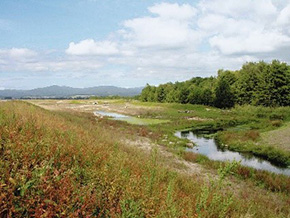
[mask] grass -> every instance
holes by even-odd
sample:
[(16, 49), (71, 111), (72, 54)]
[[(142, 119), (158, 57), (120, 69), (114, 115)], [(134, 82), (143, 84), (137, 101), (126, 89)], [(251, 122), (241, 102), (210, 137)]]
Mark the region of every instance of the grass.
[[(145, 114), (149, 117), (158, 117), (162, 116), (165, 119), (171, 119), (171, 125), (159, 125), (150, 127), (151, 131), (162, 132), (164, 137), (157, 139), (159, 143), (171, 148), (184, 159), (193, 162), (199, 163), (211, 169), (217, 169), (219, 166), (219, 162), (210, 160), (204, 156), (183, 151), (178, 148), (187, 144), (186, 140), (181, 141), (173, 136), (176, 130), (184, 129), (200, 131), (209, 130), (223, 130), (214, 136), (228, 149), (241, 152), (250, 153), (268, 160), (277, 165), (286, 166), (290, 166), (290, 155), (289, 151), (290, 147), (289, 140), (287, 142), (287, 137), (289, 137), (289, 129), (290, 107), (270, 108), (247, 106), (239, 106), (231, 110), (224, 110), (198, 105), (164, 104), (156, 103), (143, 103), (135, 102), (134, 104), (149, 108)], [(236, 172), (237, 177), (244, 172), (251, 171), (251, 177), (246, 177), (242, 176), (242, 178), (251, 180), (256, 185), (261, 185), (270, 190), (277, 190), (289, 192), (289, 179), (285, 176), (273, 174), (265, 171), (260, 171), (240, 166), (239, 172)], [(201, 117), (202, 121), (198, 120), (190, 121), (187, 120), (188, 117)], [(263, 139), (271, 138), (271, 143), (263, 143)], [(157, 106), (158, 110), (154, 111)], [(276, 142), (279, 140), (280, 144)]]
[[(163, 124), (151, 127), (151, 131), (163, 132), (164, 135), (169, 135), (170, 140), (166, 140), (178, 146), (177, 140), (173, 136), (174, 132), (178, 130), (190, 129), (197, 131), (202, 131), (206, 130), (211, 131), (220, 130), (216, 137), (222, 144), (227, 145), (228, 149), (241, 152), (249, 152), (269, 160), (274, 163), (286, 166), (290, 166), (290, 147), (288, 130), (289, 131), (290, 111), (290, 107), (269, 108), (261, 107), (256, 107), (247, 105), (243, 106), (238, 106), (230, 110), (225, 110), (199, 105), (189, 105), (163, 103), (142, 103), (135, 101), (135, 105), (141, 105), (149, 109), (141, 115), (152, 118), (156, 117), (160, 117), (171, 120), (171, 125)], [(167, 144), (161, 139), (159, 143), (169, 146), (168, 142)], [(153, 110), (158, 106), (159, 110)]]
[[(230, 164), (219, 168), (219, 179), (211, 182), (198, 177), (186, 176), (164, 168), (159, 163), (159, 153), (155, 151), (148, 155), (122, 144), (118, 139), (128, 131), (116, 131), (105, 128), (108, 124), (121, 126), (125, 124), (107, 120), (98, 123), (93, 116), (84, 113), (50, 112), (23, 102), (0, 102), (0, 134), (1, 138), (0, 159), (0, 217), (163, 217), (287, 217), (289, 213), (289, 196), (282, 193), (275, 197), (248, 189), (243, 190), (243, 195), (232, 191), (223, 178), (233, 170)], [(140, 126), (140, 130), (145, 128)]]
[(77, 100), (72, 100), (68, 103), (73, 104), (82, 104), (84, 102)]
[(244, 133), (239, 133), (228, 131), (219, 133), (218, 135), (218, 139), (224, 143), (220, 143), (221, 147), (225, 147), (231, 150), (236, 151), (248, 153), (251, 153), (257, 156), (262, 157), (278, 165), (284, 166), (285, 167), (290, 166), (290, 152), (279, 148), (267, 145), (265, 145), (257, 143), (258, 138), (259, 136), (259, 132), (250, 130)]
[(277, 148), (282, 149), (286, 151), (290, 151), (290, 133), (289, 135), (290, 129), (290, 122), (288, 122), (284, 124), (286, 125), (282, 125), (281, 128), (266, 132), (262, 133), (260, 143), (263, 144), (269, 145)]
[[(173, 135), (178, 130), (189, 129), (197, 131), (216, 131), (220, 131), (216, 137), (222, 144), (227, 145), (227, 149), (242, 152), (252, 153), (269, 160), (276, 164), (284, 166), (289, 166), (289, 151), (290, 147), (288, 130), (285, 126), (290, 120), (290, 107), (269, 108), (249, 106), (238, 106), (230, 110), (223, 110), (207, 106), (186, 104), (187, 105), (164, 103), (146, 103), (134, 100), (116, 99), (118, 100), (107, 100), (106, 103), (110, 109), (123, 112), (134, 117), (130, 122), (132, 124), (151, 125), (147, 128), (144, 128), (143, 135), (147, 132), (153, 132), (152, 136), (148, 136), (159, 143), (177, 150), (182, 146), (186, 146), (187, 142), (185, 140), (181, 141)], [(91, 104), (90, 101), (80, 101), (83, 103), (87, 103)], [(103, 100), (97, 100), (101, 104)], [(166, 121), (171, 121), (169, 125)], [(161, 137), (156, 137), (157, 134)], [(139, 120), (139, 118), (146, 121)]]
[[(149, 137), (153, 140), (172, 149), (173, 152), (180, 154), (181, 147), (186, 147), (188, 143), (187, 139), (181, 140), (173, 136), (176, 130), (184, 129), (200, 131), (224, 130), (215, 135), (220, 142), (221, 146), (224, 145), (229, 149), (241, 152), (252, 153), (279, 165), (286, 166), (289, 159), (289, 145), (287, 145), (287, 130), (284, 126), (288, 121), (290, 112), (289, 107), (277, 108), (270, 108), (247, 106), (237, 107), (231, 110), (222, 110), (215, 108), (198, 105), (192, 105), (153, 103), (145, 103), (133, 100), (120, 100), (107, 100), (110, 109), (117, 109), (116, 111), (122, 110), (126, 103), (126, 110), (123, 112), (135, 117), (139, 116), (143, 119), (166, 120), (170, 120), (170, 125), (167, 123), (156, 123), (147, 127), (142, 127), (138, 126), (132, 127), (129, 125), (119, 124), (115, 131), (120, 127), (124, 131), (130, 129), (130, 134), (137, 132), (142, 136)], [(261, 143), (265, 134), (270, 135), (272, 140), (275, 132), (274, 142), (270, 143)], [(278, 127), (274, 124), (279, 118), (284, 120), (278, 120), (282, 127)], [(277, 138), (281, 141), (282, 146), (277, 147)], [(109, 127), (116, 125), (113, 121)], [(281, 137), (283, 130), (285, 137)]]
[[(257, 170), (253, 168), (240, 165), (242, 164), (237, 164), (235, 168), (231, 171), (231, 176), (242, 180), (248, 183), (248, 185), (253, 185), (261, 187), (268, 190), (272, 192), (283, 192), (289, 195), (290, 193), (290, 177), (285, 175), (277, 175), (277, 174), (261, 170)], [(198, 163), (209, 169), (214, 169), (218, 170), (222, 165), (222, 168), (228, 163), (226, 162), (209, 160), (206, 156), (199, 154), (191, 152), (184, 151), (182, 153), (182, 157), (189, 162)]]

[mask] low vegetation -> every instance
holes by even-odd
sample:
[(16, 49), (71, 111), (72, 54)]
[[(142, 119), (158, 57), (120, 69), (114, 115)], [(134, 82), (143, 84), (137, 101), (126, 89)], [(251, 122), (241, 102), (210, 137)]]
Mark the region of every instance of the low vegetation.
[[(0, 217), (285, 217), (289, 216), (289, 195), (284, 190), (276, 190), (268, 191), (268, 189), (239, 185), (233, 188), (228, 181), (231, 175), (240, 170), (236, 163), (228, 163), (218, 167), (216, 178), (208, 179), (202, 176), (196, 177), (189, 175), (182, 175), (159, 165), (159, 153), (154, 149), (149, 156), (120, 142), (119, 138), (130, 130), (129, 124), (123, 124), (124, 131), (116, 131), (106, 128), (109, 123), (114, 121), (106, 120), (99, 122), (90, 114), (83, 113), (57, 112), (51, 112), (24, 102), (0, 102), (0, 193)], [(189, 123), (187, 119), (182, 124), (180, 113), (185, 117), (189, 115), (178, 111), (180, 106), (173, 105), (165, 114), (163, 118), (171, 117), (175, 127), (185, 126)], [(213, 119), (216, 115), (224, 112), (213, 109), (209, 116), (204, 112), (205, 108), (196, 106), (194, 113), (199, 113), (205, 119)], [(157, 127), (162, 132), (167, 124), (160, 124), (148, 128), (142, 127), (144, 136)], [(221, 126), (230, 126), (231, 115), (225, 115), (225, 120)], [(207, 120), (205, 125), (211, 125), (212, 120)], [(151, 114), (148, 110), (147, 118)], [(248, 175), (246, 171), (241, 175)], [(270, 129), (275, 127), (264, 126)]]
[[(175, 131), (180, 130), (206, 131), (213, 132), (218, 131), (218, 133), (213, 135), (220, 143), (220, 147), (226, 147), (231, 150), (250, 153), (260, 156), (273, 162), (279, 165), (286, 166), (290, 166), (289, 137), (287, 133), (290, 119), (290, 107), (269, 107), (245, 105), (241, 106), (237, 106), (229, 110), (223, 110), (216, 108), (207, 106), (187, 104), (167, 103), (145, 103), (135, 102), (136, 105), (148, 106), (148, 111), (144, 110), (142, 116), (152, 118), (156, 117), (171, 120), (170, 125), (166, 124), (162, 124), (157, 126), (149, 126), (150, 129), (157, 132), (161, 132), (168, 137), (167, 141), (175, 142), (172, 145), (180, 146), (174, 136)], [(265, 139), (272, 131), (276, 131), (271, 136), (272, 143), (266, 143)], [(162, 137), (159, 142), (163, 144), (169, 145), (163, 141)], [(280, 146), (273, 145), (278, 139)], [(160, 110), (153, 110), (156, 106)], [(282, 134), (278, 132), (286, 132)]]

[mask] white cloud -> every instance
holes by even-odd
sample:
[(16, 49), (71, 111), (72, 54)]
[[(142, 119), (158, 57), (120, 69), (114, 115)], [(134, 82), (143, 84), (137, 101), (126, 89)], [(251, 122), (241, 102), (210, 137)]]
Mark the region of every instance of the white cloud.
[(60, 54), (56, 51), (50, 52), (37, 52), (23, 48), (15, 48), (8, 50), (0, 50), (0, 72), (15, 72), (24, 70), (34, 72), (50, 72), (56, 75), (64, 74), (77, 78), (88, 76), (97, 81), (121, 81), (128, 86), (138, 86), (143, 85), (147, 82), (154, 84), (162, 82), (188, 79), (194, 76), (208, 76), (213, 75), (221, 68), (234, 70), (240, 68), (242, 64), (248, 61), (255, 61), (262, 60), (269, 61), (276, 58), (290, 63), (289, 51), (290, 47), (290, 4), (281, 0), (246, 0), (242, 1), (230, 0), (201, 0), (194, 6), (189, 4), (165, 3), (156, 4), (148, 8), (149, 15), (126, 20), (121, 23), (121, 28), (112, 33), (105, 39), (98, 41), (89, 38), (79, 42), (70, 42), (64, 54)]
[(208, 34), (208, 41), (213, 49), (217, 49), (224, 55), (235, 55), (240, 54), (244, 55), (248, 54), (269, 53), (268, 55), (271, 56), (272, 52), (278, 51), (281, 47), (290, 46), (290, 37), (284, 32), (283, 28), (277, 27), (276, 22), (277, 17), (279, 14), (278, 22), (283, 23), (287, 18), (287, 8), (282, 10), (281, 14), (271, 0), (247, 0), (243, 1), (225, 0), (203, 1), (199, 5), (201, 13), (198, 22), (199, 28)]
[(46, 61), (48, 60), (40, 60), (36, 62), (28, 62), (22, 65), (16, 65), (15, 67), (15, 71), (23, 70), (27, 71), (36, 72), (84, 72), (93, 71), (101, 67), (103, 65), (98, 61), (90, 60), (73, 60), (65, 58), (64, 58), (60, 60)]
[(115, 42), (107, 41), (102, 41), (96, 42), (92, 39), (87, 39), (82, 41), (81, 41), (78, 43), (71, 42), (69, 45), (69, 47), (66, 51), (67, 54), (72, 55), (111, 55), (118, 54), (119, 51)]
[(257, 53), (268, 52), (272, 52), (276, 49), (285, 44), (289, 44), (290, 40), (289, 38), (279, 33), (275, 32), (267, 32), (253, 31), (247, 35), (241, 35), (230, 37), (225, 37), (222, 35), (212, 37), (209, 41), (211, 46), (218, 48), (223, 54), (229, 55), (234, 54)]
[(196, 14), (196, 10), (194, 7), (187, 4), (180, 5), (176, 4), (163, 3), (157, 4), (147, 9), (153, 14), (156, 14), (157, 16), (144, 17), (127, 20), (124, 23), (125, 30), (123, 30), (123, 36), (126, 40), (131, 42), (135, 45), (141, 47), (155, 47), (156, 49), (165, 48), (178, 48), (188, 46), (196, 45), (201, 37), (199, 32), (195, 31), (191, 26), (194, 22), (194, 19)]
[(257, 18), (266, 17), (271, 16), (275, 14), (277, 10), (275, 6), (273, 4), (271, 0), (245, 0), (241, 1), (231, 0), (201, 0), (199, 4), (200, 9), (204, 14), (209, 13), (216, 13), (235, 18), (242, 17), (250, 17), (254, 16)]
[(37, 54), (38, 53), (34, 51), (29, 49), (23, 48), (14, 48), (10, 49), (0, 49), (0, 59), (2, 57), (8, 58), (8, 57), (12, 59), (19, 60), (23, 59), (32, 58), (36, 56)]
[[(147, 9), (152, 15), (123, 21), (123, 29), (116, 31), (117, 39), (97, 42), (91, 39), (84, 40), (78, 43), (70, 43), (69, 47), (66, 51), (67, 54), (80, 55), (104, 55), (119, 54), (102, 60), (104, 64), (129, 66), (138, 73), (145, 69), (148, 72), (169, 72), (171, 68), (176, 72), (184, 73), (189, 72), (208, 72), (213, 73), (219, 68), (237, 66), (242, 64), (242, 61), (259, 60), (262, 56), (265, 60), (265, 55), (259, 56), (259, 54), (267, 54), (270, 59), (274, 57), (270, 56), (282, 47), (290, 46), (290, 42), (289, 38), (277, 25), (278, 20), (283, 23), (286, 19), (288, 9), (280, 1), (279, 5), (280, 9), (269, 0), (247, 0), (243, 1), (227, 0), (213, 0), (209, 1), (201, 0), (196, 7), (188, 4), (166, 3), (155, 4)], [(217, 67), (215, 71), (213, 67), (209, 68), (208, 65)], [(141, 75), (144, 76), (145, 72)]]
[(37, 52), (29, 49), (23, 48), (13, 48), (11, 49), (4, 49), (0, 50), (0, 72), (23, 72), (27, 71), (32, 72), (46, 72), (69, 71), (73, 72), (78, 71), (91, 71), (97, 69), (102, 66), (101, 61), (93, 58), (78, 58), (63, 56), (57, 57), (60, 56), (55, 53), (57, 52)]
[(204, 14), (206, 15), (200, 17), (198, 21), (198, 25), (200, 29), (201, 30), (205, 32), (209, 35), (216, 34), (214, 35), (233, 36), (242, 35), (246, 35), (250, 34), (253, 30), (257, 31), (258, 30), (263, 30), (263, 27), (257, 23), (251, 20), (245, 19), (239, 19), (239, 20), (224, 16), (216, 14)]
[(129, 28), (129, 34), (126, 34), (125, 36), (127, 40), (131, 40), (133, 42), (138, 46), (143, 47), (149, 47), (147, 46), (154, 47), (154, 46), (161, 47), (174, 48), (186, 45), (188, 41), (193, 41), (195, 38), (195, 32), (189, 28), (188, 29), (188, 24), (179, 21), (173, 20), (165, 20), (158, 18), (153, 18), (149, 17), (147, 18), (142, 18), (131, 20), (125, 21), (125, 27)]
[(286, 25), (290, 24), (290, 2), (289, 5), (288, 5), (282, 10), (281, 11), (277, 19), (278, 24), (282, 25)]

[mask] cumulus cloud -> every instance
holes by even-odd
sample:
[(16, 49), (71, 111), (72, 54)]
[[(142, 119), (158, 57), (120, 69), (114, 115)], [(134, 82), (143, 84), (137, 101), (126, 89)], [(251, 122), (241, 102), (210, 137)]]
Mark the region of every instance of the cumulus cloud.
[(101, 41), (97, 42), (92, 39), (88, 39), (81, 41), (78, 43), (71, 42), (69, 45), (68, 49), (66, 51), (67, 54), (72, 55), (111, 55), (118, 54), (119, 51), (117, 47), (117, 43), (109, 41)]
[(209, 41), (211, 46), (218, 48), (222, 53), (227, 55), (236, 54), (246, 54), (268, 52), (272, 52), (281, 47), (285, 44), (289, 44), (290, 41), (288, 37), (278, 32), (266, 32), (254, 31), (247, 35), (240, 35), (231, 37), (225, 37), (222, 35), (212, 37)]
[(288, 24), (289, 9), (289, 5), (280, 2), (278, 7), (270, 0), (247, 0), (243, 1), (227, 0), (201, 0), (195, 7), (189, 4), (163, 3), (156, 4), (148, 8), (149, 16), (133, 18), (123, 22), (123, 28), (115, 32), (121, 36), (118, 41), (95, 41), (91, 39), (84, 40), (78, 43), (71, 43), (65, 53), (72, 55), (108, 55), (117, 54), (119, 56), (107, 59), (109, 63), (125, 64), (137, 67), (151, 66), (163, 68), (173, 67), (178, 68), (182, 71), (184, 68), (193, 69), (192, 66), (202, 65), (200, 62), (192, 57), (202, 57), (207, 50), (207, 55), (217, 54), (221, 57), (230, 56), (237, 58), (237, 56), (255, 59), (259, 59), (258, 55), (262, 53), (268, 53), (269, 57), (278, 50), (285, 47), (290, 46), (290, 38), (289, 34), (285, 33), (284, 27)]
[(165, 48), (175, 48), (193, 45), (197, 43), (200, 38), (200, 33), (191, 28), (197, 11), (194, 7), (187, 4), (179, 5), (177, 4), (161, 3), (148, 8), (148, 10), (154, 15), (150, 16), (144, 17), (127, 20), (124, 23), (123, 36), (126, 40), (131, 42), (135, 45), (141, 47), (155, 47), (156, 49)]
[[(201, 76), (202, 68), (204, 71), (204, 75), (212, 74), (219, 68), (225, 68), (229, 67), (233, 69), (240, 67), (243, 62), (263, 59), (268, 60), (276, 58), (275, 54), (282, 48), (290, 47), (290, 36), (285, 33), (284, 29), (286, 21), (288, 22), (288, 6), (284, 3), (280, 2), (278, 7), (270, 0), (247, 0), (243, 1), (227, 0), (201, 0), (195, 7), (187, 4), (177, 4), (161, 3), (148, 8), (152, 16), (141, 17), (124, 21), (124, 29), (120, 32), (124, 39), (122, 43), (130, 46), (139, 57), (121, 58), (114, 60), (126, 64), (130, 63), (136, 66), (136, 69), (155, 69), (155, 71), (164, 72), (168, 73), (169, 68), (181, 74), (187, 72), (192, 72)], [(290, 61), (285, 55), (281, 59)], [(281, 23), (280, 28), (276, 23)]]
[(208, 34), (208, 42), (213, 49), (217, 49), (224, 55), (233, 55), (242, 54), (244, 55), (270, 52), (274, 52), (280, 49), (281, 47), (290, 46), (290, 36), (286, 34), (283, 28), (277, 26), (276, 18), (280, 24), (281, 24), (287, 21), (287, 6), (281, 11), (273, 4), (271, 0), (247, 0), (243, 1), (225, 0), (220, 0), (208, 1), (202, 0), (199, 5), (201, 13), (198, 22), (199, 28)]
[(0, 50), (0, 71), (19, 71), (23, 69), (40, 72), (72, 72), (76, 75), (94, 75), (95, 80), (103, 81), (104, 78), (123, 81), (130, 80), (125, 86), (136, 86), (143, 85), (147, 82), (154, 84), (162, 82), (188, 79), (194, 76), (206, 76), (215, 75), (218, 69), (223, 68), (234, 70), (240, 68), (242, 64), (248, 61), (257, 61), (262, 59), (268, 61), (277, 58), (290, 63), (289, 51), (290, 47), (290, 4), (281, 0), (246, 0), (242, 1), (230, 0), (200, 0), (197, 4), (159, 3), (147, 8), (149, 14), (147, 16), (137, 17), (123, 21), (120, 28), (101, 41), (97, 41), (90, 36), (86, 39), (78, 42), (70, 42), (64, 54), (57, 54), (53, 52), (48, 54), (40, 53), (24, 48), (15, 48), (8, 50)]

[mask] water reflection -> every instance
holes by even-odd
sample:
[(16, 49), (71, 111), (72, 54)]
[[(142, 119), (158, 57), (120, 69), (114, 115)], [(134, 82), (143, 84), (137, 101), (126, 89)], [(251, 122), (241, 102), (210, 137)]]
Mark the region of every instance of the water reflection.
[(241, 153), (227, 150), (228, 149), (221, 149), (215, 139), (210, 138), (206, 138), (202, 135), (194, 134), (193, 132), (187, 131), (183, 132), (179, 131), (174, 135), (181, 138), (186, 138), (194, 142), (196, 146), (192, 148), (187, 148), (187, 151), (198, 153), (205, 155), (213, 160), (226, 161), (224, 160), (234, 161), (232, 160), (241, 161), (241, 165), (252, 167), (256, 169), (265, 170), (279, 174), (290, 175), (290, 168), (283, 168), (275, 166), (268, 161), (254, 156), (255, 155), (245, 153)]
[(129, 118), (129, 116), (117, 113), (112, 112), (98, 111), (97, 111), (93, 113), (96, 115), (107, 116), (109, 117), (116, 118), (118, 119), (119, 118)]
[(149, 125), (163, 123), (168, 122), (168, 120), (154, 119), (149, 119), (141, 118), (125, 115), (119, 113), (102, 111), (96, 111), (93, 113), (97, 116), (102, 116), (100, 117), (106, 116), (111, 118), (109, 119), (123, 121), (127, 122), (131, 124), (140, 125)]

